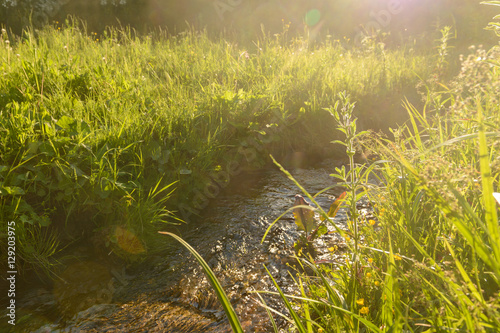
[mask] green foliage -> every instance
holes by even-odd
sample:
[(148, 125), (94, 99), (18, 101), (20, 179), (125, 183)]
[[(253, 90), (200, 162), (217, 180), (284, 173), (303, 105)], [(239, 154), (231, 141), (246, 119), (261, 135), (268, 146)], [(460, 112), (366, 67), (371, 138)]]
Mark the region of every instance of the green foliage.
[[(424, 76), (428, 69), (425, 56), (403, 48), (385, 53), (386, 67), (379, 66), (378, 55), (369, 53), (358, 54), (330, 41), (312, 48), (304, 38), (297, 39), (264, 37), (253, 49), (242, 48), (223, 39), (210, 39), (205, 32), (191, 30), (172, 36), (160, 30), (140, 37), (132, 29), (108, 29), (98, 36), (76, 20), (67, 20), (63, 25), (45, 26), (42, 30), (27, 30), (19, 37), (13, 39), (4, 31), (0, 37), (0, 52), (2, 79), (0, 83), (0, 219), (41, 227), (70, 239), (95, 235), (104, 246), (114, 248), (114, 230), (125, 230), (138, 237), (138, 247), (151, 252), (155, 247), (155, 229), (165, 221), (175, 222), (172, 213), (180, 203), (190, 202), (196, 192), (204, 191), (214, 169), (236, 155), (238, 164), (262, 165), (267, 152), (279, 153), (295, 148), (318, 147), (332, 139), (329, 129), (321, 124), (324, 110), (340, 89), (350, 91), (360, 99), (370, 101), (379, 96), (383, 98), (414, 84), (417, 79), (414, 72)], [(259, 149), (254, 159), (236, 153), (250, 137)], [(176, 192), (164, 191), (157, 195), (150, 191), (167, 187), (175, 182)], [(358, 115), (368, 114), (368, 109)]]
[[(490, 22), (488, 25), (487, 29), (493, 30), (499, 37), (500, 35), (500, 24), (497, 22)], [(500, 1), (484, 1), (480, 3), (483, 4), (495, 6), (500, 6)], [(500, 18), (500, 15), (497, 15), (492, 18), (496, 20)]]
[[(350, 178), (347, 171), (337, 170), (349, 190), (357, 184), (373, 203), (375, 218), (369, 221), (358, 219), (351, 229), (359, 243), (349, 247), (353, 259), (330, 265), (327, 260), (317, 264), (310, 259), (300, 259), (314, 274), (307, 274), (305, 269), (300, 270), (297, 285), (303, 296), (280, 295), (288, 301), (293, 299), (301, 314), (295, 321), (297, 327), (309, 322), (308, 331), (339, 332), (399, 332), (403, 331), (422, 332), (456, 331), (473, 332), (495, 332), (500, 330), (500, 323), (498, 295), (500, 288), (498, 245), (499, 230), (498, 209), (498, 189), (500, 178), (500, 136), (499, 81), (500, 49), (496, 47), (487, 52), (482, 50), (475, 51), (463, 61), (460, 73), (447, 84), (445, 91), (429, 91), (435, 98), (429, 98), (424, 111), (419, 111), (409, 103), (405, 103), (409, 116), (407, 123), (392, 131), (393, 138), (372, 134), (364, 137), (364, 146), (380, 158), (365, 170), (359, 170)], [(354, 155), (349, 139), (355, 136), (348, 112), (343, 111), (333, 115), (341, 122), (348, 154)], [(357, 178), (366, 179), (366, 172), (379, 179), (379, 186), (366, 186)], [(360, 198), (351, 193), (346, 201), (351, 210), (351, 217), (357, 213), (350, 198)], [(350, 172), (362, 166), (351, 166)]]

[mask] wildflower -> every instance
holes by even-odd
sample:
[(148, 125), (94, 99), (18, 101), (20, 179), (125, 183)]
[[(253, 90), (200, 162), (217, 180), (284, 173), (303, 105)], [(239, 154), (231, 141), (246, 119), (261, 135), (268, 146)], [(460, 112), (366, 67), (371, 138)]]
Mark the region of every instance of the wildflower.
[(331, 247), (327, 249), (329, 250), (329, 251), (333, 253), (333, 251), (334, 253), (336, 249), (334, 248), (336, 247)]
[(364, 305), (364, 298), (360, 298), (362, 299), (358, 299), (356, 302), (357, 304), (361, 306)]
[(369, 278), (373, 277), (372, 276), (372, 275), (369, 271), (367, 274), (366, 272), (366, 277)]
[(11, 43), (9, 42), (11, 41), (7, 40), (5, 42), (7, 45)]
[(402, 260), (401, 256), (400, 256), (396, 254), (394, 255), (394, 259), (398, 261)]
[(360, 309), (360, 313), (363, 314), (368, 314), (369, 312), (369, 308), (367, 307), (363, 307)]
[(376, 221), (372, 219), (370, 219), (369, 222), (370, 225), (373, 226), (376, 224)]
[(380, 282), (379, 281), (375, 281), (374, 284), (374, 285), (378, 287), (380, 284)]
[(368, 258), (368, 261), (370, 264), (373, 263), (373, 259), (372, 258)]
[(345, 238), (346, 242), (349, 242), (350, 241), (350, 237), (346, 236)]

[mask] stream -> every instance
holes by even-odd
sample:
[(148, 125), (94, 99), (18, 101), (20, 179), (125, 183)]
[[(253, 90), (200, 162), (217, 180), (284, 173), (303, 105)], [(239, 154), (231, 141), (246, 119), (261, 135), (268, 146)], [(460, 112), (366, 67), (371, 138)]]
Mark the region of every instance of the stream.
[[(172, 240), (174, 248), (166, 253), (153, 255), (143, 262), (126, 268), (121, 268), (100, 260), (80, 259), (68, 267), (62, 276), (66, 283), (56, 283), (51, 290), (46, 287), (29, 288), (19, 301), (18, 317), (26, 317), (25, 324), (16, 326), (24, 332), (232, 332), (226, 317), (201, 268), (189, 252)], [(267, 169), (262, 171), (247, 173), (232, 179), (231, 183), (205, 210), (201, 218), (180, 229), (182, 237), (201, 254), (216, 274), (238, 314), (245, 332), (272, 332), (268, 315), (255, 291), (276, 291), (265, 269), (264, 264), (285, 293), (296, 294), (297, 290), (290, 275), (295, 271), (289, 267), (295, 262), (293, 244), (300, 237), (292, 213), (288, 213), (274, 225), (263, 244), (261, 240), (268, 226), (280, 215), (293, 205), (295, 194), (301, 194), (299, 189), (278, 169)], [(326, 160), (315, 167), (292, 170), (293, 176), (312, 194), (336, 184), (330, 175), (340, 163), (334, 160)], [(316, 241), (317, 259), (339, 260), (346, 243), (337, 233), (325, 235)], [(317, 201), (326, 210), (343, 189), (336, 186), (318, 196)], [(286, 313), (283, 303), (275, 296), (263, 294), (266, 304), (277, 310)], [(346, 211), (343, 207), (334, 219), (339, 228), (346, 229)], [(287, 331), (287, 322), (279, 316), (275, 316), (278, 325), (283, 331)], [(337, 245), (340, 250), (330, 254), (328, 248)], [(365, 202), (362, 209), (369, 209)], [(335, 229), (329, 225), (330, 232)]]

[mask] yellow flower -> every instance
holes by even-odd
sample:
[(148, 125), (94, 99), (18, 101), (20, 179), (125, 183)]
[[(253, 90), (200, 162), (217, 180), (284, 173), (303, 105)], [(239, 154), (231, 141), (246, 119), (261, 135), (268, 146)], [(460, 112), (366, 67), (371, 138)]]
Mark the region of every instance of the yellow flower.
[(372, 219), (370, 219), (369, 222), (370, 225), (373, 226), (376, 224), (376, 221)]
[(374, 282), (375, 286), (379, 286), (380, 284), (380, 282), (378, 281), (376, 281)]
[(369, 278), (371, 278), (372, 275), (369, 271), (367, 274), (366, 272), (366, 277)]
[(394, 256), (395, 261), (396, 260), (402, 260), (401, 256), (400, 256), (396, 254)]
[(356, 302), (357, 304), (361, 306), (364, 305), (364, 298), (360, 298), (362, 299), (358, 299)]
[(367, 307), (363, 307), (360, 309), (360, 313), (363, 314), (368, 314), (369, 312), (369, 308)]
[(368, 263), (371, 263), (369, 264), (373, 263), (373, 259), (372, 258), (368, 258)]
[(336, 248), (335, 247), (331, 247), (327, 249), (331, 252), (335, 252)]
[(346, 242), (349, 242), (350, 241), (350, 237), (346, 236), (345, 238)]

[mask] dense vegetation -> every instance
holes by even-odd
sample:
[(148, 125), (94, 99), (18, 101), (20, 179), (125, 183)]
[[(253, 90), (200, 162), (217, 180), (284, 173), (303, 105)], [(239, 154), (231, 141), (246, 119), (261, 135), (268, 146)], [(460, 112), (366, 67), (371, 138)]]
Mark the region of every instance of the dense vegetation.
[[(426, 82), (426, 102), (421, 112), (410, 103), (405, 103), (409, 116), (407, 123), (391, 130), (391, 136), (358, 133), (353, 111), (355, 106), (344, 92), (339, 95), (338, 102), (327, 110), (335, 117), (339, 129), (345, 136), (344, 141), (334, 141), (345, 146), (350, 168), (338, 168), (332, 176), (341, 180), (346, 189), (344, 202), (349, 211), (348, 231), (338, 230), (350, 250), (342, 255), (344, 260), (322, 260), (316, 263), (310, 250), (297, 252), (299, 267), (295, 279), (298, 295), (284, 295), (275, 281), (276, 288), (288, 310), (287, 318), (297, 332), (496, 332), (500, 330), (499, 300), (500, 282), (500, 230), (498, 217), (500, 169), (499, 151), (500, 147), (500, 50), (498, 46), (487, 51), (472, 47), (470, 56), (463, 58), (460, 72), (456, 77), (444, 83), (432, 77)], [(354, 160), (356, 145), (361, 140), (363, 147), (378, 156), (370, 163), (356, 164)], [(375, 218), (364, 216), (357, 210), (356, 201), (365, 194), (374, 205)], [(328, 221), (339, 207), (336, 201), (327, 213), (317, 205), (312, 194), (296, 183), (306, 196), (315, 203), (319, 214)], [(296, 224), (307, 233), (307, 214), (303, 211), (295, 214)], [(239, 333), (241, 326), (228, 308), (227, 313), (235, 331)], [(441, 50), (446, 50), (446, 28), (443, 33)], [(378, 177), (378, 185), (367, 181), (369, 175)], [(271, 314), (270, 319), (277, 333), (278, 329)], [(489, 26), (498, 33), (498, 23)], [(310, 209), (310, 206), (298, 206), (294, 209)], [(221, 301), (225, 302), (224, 294), (219, 292)], [(331, 252), (337, 252), (336, 247), (332, 245)], [(290, 179), (292, 175), (282, 168)]]
[[(134, 253), (155, 248), (154, 237), (147, 237), (172, 215), (165, 205), (185, 219), (193, 218), (213, 195), (205, 192), (211, 183), (221, 188), (241, 169), (261, 166), (267, 153), (284, 154), (295, 149), (322, 152), (332, 138), (333, 121), (323, 109), (335, 102), (337, 91), (346, 90), (359, 102), (360, 115), (366, 128), (387, 125), (387, 119), (402, 119), (396, 111), (402, 93), (416, 85), (418, 77), (428, 77), (435, 68), (433, 59), (410, 47), (386, 50), (378, 43), (367, 44), (366, 48), (349, 50), (333, 39), (311, 47), (306, 39), (288, 40), (286, 30), (280, 35), (262, 38), (252, 49), (239, 47), (221, 39), (213, 41), (202, 32), (190, 31), (174, 37), (160, 32), (141, 37), (128, 30), (110, 30), (101, 38), (87, 32), (72, 21), (62, 26), (49, 26), (40, 31), (26, 31), (22, 37), (9, 40), (6, 31), (2, 33), (0, 55), (3, 59), (0, 103), (1, 121), (1, 217), (3, 221), (17, 221), (19, 232), (19, 254), (24, 261), (48, 269), (59, 240), (62, 245), (92, 235), (103, 249), (117, 244), (115, 229), (120, 226), (139, 238)], [(371, 110), (381, 104), (385, 106), (375, 114)]]
[[(62, 247), (85, 238), (129, 261), (160, 249), (165, 240), (155, 232), (179, 218), (187, 220), (201, 213), (207, 202), (241, 170), (264, 166), (268, 152), (281, 157), (294, 150), (307, 150), (323, 156), (330, 140), (343, 138), (333, 130), (337, 126), (344, 130), (350, 168), (337, 174), (347, 185), (352, 231), (344, 238), (352, 251), (343, 263), (315, 265), (311, 258), (301, 258), (315, 273), (312, 277), (299, 270), (301, 299), (293, 298), (289, 308), (298, 331), (441, 331), (453, 329), (468, 331), (498, 331), (500, 324), (498, 296), (500, 276), (500, 236), (493, 192), (498, 192), (500, 136), (500, 52), (497, 46), (487, 50), (472, 46), (454, 76), (450, 28), (437, 29), (432, 48), (409, 44), (386, 48), (383, 33), (367, 39), (359, 47), (328, 36), (322, 43), (303, 37), (289, 37), (286, 23), (281, 33), (271, 36), (264, 34), (251, 46), (238, 45), (193, 29), (174, 36), (160, 30), (143, 36), (130, 29), (108, 29), (98, 36), (74, 20), (26, 31), (16, 38), (3, 29), (0, 38), (0, 221), (16, 221), (17, 253), (24, 273), (34, 270), (49, 275), (57, 270), (57, 253)], [(357, 214), (355, 202), (362, 190), (375, 205), (375, 219), (367, 221)], [(354, 165), (354, 149), (361, 144), (366, 155), (378, 157), (372, 165)], [(358, 129), (386, 129), (386, 134), (371, 133), (359, 141), (352, 117), (358, 117)], [(359, 175), (368, 170), (379, 178), (381, 186), (368, 186)], [(5, 231), (1, 231), (2, 254), (6, 248)], [(406, 114), (397, 106), (405, 96)]]

